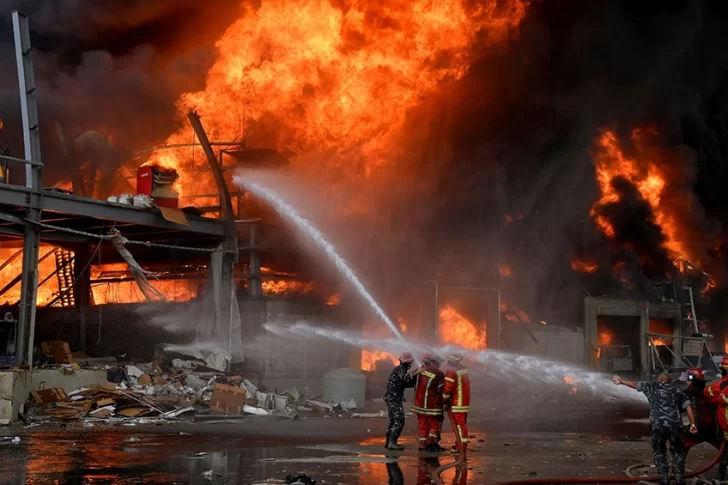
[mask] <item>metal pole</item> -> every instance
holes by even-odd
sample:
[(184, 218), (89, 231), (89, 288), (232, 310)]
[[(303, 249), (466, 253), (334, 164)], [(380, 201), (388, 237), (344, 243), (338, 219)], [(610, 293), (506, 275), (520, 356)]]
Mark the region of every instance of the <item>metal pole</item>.
[(35, 224), (41, 220), (42, 202), (42, 169), (36, 91), (32, 59), (31, 55), (32, 51), (27, 16), (15, 10), (12, 15), (19, 84), (21, 111), (24, 140), (24, 158), (32, 163), (26, 165), (26, 184), (31, 190), (25, 217), (31, 222), (25, 225), (25, 236), (23, 250), (23, 270), (16, 351), (19, 364), (22, 364), (26, 349), (26, 331), (28, 335), (26, 363), (32, 368), (38, 274), (38, 262), (40, 239), (39, 225)]
[(694, 330), (696, 334), (700, 333), (698, 325), (698, 321), (696, 312), (694, 302), (692, 287), (685, 287), (689, 294), (690, 305), (691, 311)]
[(188, 112), (188, 118), (207, 158), (218, 186), (222, 214), (222, 218), (226, 219), (232, 223), (233, 219), (233, 213), (229, 190), (228, 189), (220, 166), (216, 158), (199, 116), (195, 111)]

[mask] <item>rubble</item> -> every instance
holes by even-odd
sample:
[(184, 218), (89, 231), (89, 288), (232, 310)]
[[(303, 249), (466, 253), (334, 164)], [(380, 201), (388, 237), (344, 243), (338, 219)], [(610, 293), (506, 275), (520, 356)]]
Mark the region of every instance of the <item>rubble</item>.
[[(177, 358), (165, 360), (172, 366), (165, 365), (163, 360), (156, 360), (150, 363), (120, 364), (107, 367), (107, 382), (98, 386), (89, 386), (66, 393), (60, 388), (31, 391), (29, 398), (30, 409), (25, 417), (32, 422), (60, 421), (64, 422), (82, 420), (87, 424), (95, 422), (120, 422), (125, 425), (156, 423), (187, 418), (206, 421), (248, 416), (276, 416), (293, 420), (298, 417), (297, 406), (300, 393), (295, 389), (287, 389), (283, 394), (263, 393), (253, 383), (239, 375), (215, 368), (223, 364), (227, 368), (226, 353), (216, 353), (211, 351), (204, 353), (206, 359), (192, 360)], [(176, 347), (174, 353), (181, 349)]]

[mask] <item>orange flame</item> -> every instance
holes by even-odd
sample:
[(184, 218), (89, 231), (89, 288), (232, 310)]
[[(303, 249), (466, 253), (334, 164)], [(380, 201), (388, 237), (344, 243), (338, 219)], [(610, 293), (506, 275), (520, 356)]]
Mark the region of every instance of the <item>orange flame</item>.
[(361, 369), (364, 371), (374, 371), (377, 367), (377, 362), (382, 361), (391, 361), (395, 365), (399, 364), (398, 358), (392, 354), (386, 352), (375, 350), (362, 350), (361, 363)]
[(512, 276), (512, 271), (509, 265), (508, 265), (504, 263), (498, 266), (498, 268), (500, 276), (504, 279), (509, 278)]
[(516, 322), (529, 323), (531, 322), (531, 318), (526, 312), (521, 309), (517, 307), (511, 307), (506, 301), (501, 301), (500, 308), (501, 313), (503, 313), (507, 321)]
[(598, 265), (591, 261), (586, 260), (572, 259), (571, 264), (571, 268), (575, 271), (583, 273), (593, 273), (598, 270)]
[(264, 294), (271, 295), (289, 295), (293, 294), (302, 295), (312, 294), (315, 289), (315, 283), (311, 281), (281, 280), (267, 280), (262, 282), (262, 289)]
[(477, 326), (467, 319), (448, 304), (440, 311), (439, 332), (440, 340), (444, 343), (450, 343), (462, 346), (464, 348), (477, 350), (486, 348), (486, 327), (484, 323)]
[[(146, 299), (135, 281), (110, 281), (104, 283), (92, 284), (92, 291), (94, 304), (133, 303), (147, 303)], [(183, 302), (188, 301), (197, 296), (200, 285), (199, 281), (189, 279), (169, 280), (157, 280), (153, 277), (149, 277), (150, 284), (162, 293), (169, 302)], [(116, 272), (121, 276), (129, 276), (129, 269), (126, 263), (105, 263), (91, 266), (90, 271), (92, 281), (100, 278), (111, 279), (115, 276), (106, 276), (102, 274)]]
[[(44, 306), (51, 302), (59, 293), (58, 282), (57, 276), (51, 276), (43, 285), (38, 288), (37, 301), (37, 306)], [(0, 273), (0, 288), (8, 284), (17, 276), (21, 274), (23, 257), (21, 249), (19, 256), (15, 257)], [(55, 259), (52, 255), (39, 263), (38, 268), (38, 282), (40, 283), (56, 270), (56, 264)], [(0, 304), (15, 304), (20, 300), (21, 292), (21, 282), (19, 281), (0, 297)], [(17, 252), (20, 248), (0, 248), (0, 265), (8, 260), (11, 256)], [(39, 252), (39, 259), (57, 248), (55, 246), (45, 245), (41, 245)]]
[[(407, 112), (446, 81), (461, 78), (475, 59), (475, 50), (502, 42), (525, 15), (524, 0), (487, 1), (474, 3), (463, 0), (429, 0), (365, 2), (322, 0), (264, 0), (255, 6), (244, 4), (245, 13), (231, 25), (216, 44), (218, 58), (207, 74), (205, 90), (184, 94), (178, 102), (178, 112), (183, 115), (193, 108), (201, 115), (210, 140), (240, 140), (244, 134), (247, 139), (301, 159), (324, 153), (339, 166), (347, 164), (361, 165), (367, 177), (391, 160), (398, 135), (405, 121)], [(210, 193), (212, 180), (187, 171), (191, 166), (191, 151), (185, 150), (155, 152), (150, 162), (179, 170), (181, 187), (186, 195)], [(166, 144), (187, 143), (193, 139), (191, 128), (186, 124), (168, 139)]]
[[(668, 182), (666, 175), (660, 168), (656, 160), (651, 160), (646, 152), (647, 144), (645, 131), (636, 128), (632, 133), (632, 139), (639, 155), (645, 159), (639, 161), (625, 156), (613, 131), (604, 131), (598, 139), (599, 151), (593, 156), (602, 197), (592, 207), (591, 214), (597, 226), (608, 237), (614, 237), (615, 231), (611, 222), (599, 214), (597, 209), (603, 205), (619, 202), (620, 195), (611, 184), (616, 177), (622, 177), (631, 183), (652, 209), (655, 224), (660, 227), (665, 239), (665, 248), (673, 258), (681, 257), (693, 261), (679, 235), (677, 215), (669, 213), (661, 201)], [(654, 134), (654, 130), (647, 133)]]
[(652, 337), (651, 340), (651, 344), (656, 347), (662, 346), (666, 346), (667, 344), (666, 339), (663, 339), (659, 337)]
[[(361, 361), (360, 366), (363, 371), (375, 371), (377, 367), (377, 362), (382, 361), (390, 361), (395, 365), (399, 365), (399, 358), (393, 354), (377, 350), (369, 349), (364, 349), (361, 353)], [(378, 334), (381, 335), (381, 327), (374, 327), (378, 330), (372, 330), (373, 327), (365, 326), (362, 334), (374, 336)], [(408, 327), (403, 317), (397, 314), (396, 318), (399, 326), (402, 332), (406, 333)]]
[(613, 339), (613, 335), (609, 332), (605, 330), (603, 330), (599, 332), (598, 337), (598, 343), (599, 345), (603, 345), (610, 346), (612, 343)]

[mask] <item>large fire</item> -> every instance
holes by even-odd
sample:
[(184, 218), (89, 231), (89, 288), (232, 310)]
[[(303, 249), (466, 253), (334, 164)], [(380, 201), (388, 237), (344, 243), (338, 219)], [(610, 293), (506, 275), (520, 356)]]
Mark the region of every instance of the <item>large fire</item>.
[[(42, 245), (39, 252), (40, 262), (38, 266), (38, 282), (43, 284), (38, 287), (37, 303), (40, 307), (51, 302), (59, 294), (58, 280), (55, 276), (51, 276), (56, 269), (56, 263), (55, 259), (51, 253), (57, 249), (54, 246)], [(0, 272), (0, 280), (2, 283), (0, 287), (4, 287), (22, 273), (22, 249), (16, 248), (0, 248), (0, 266), (11, 258), (13, 258)], [(21, 283), (18, 278), (17, 282), (0, 296), (0, 304), (12, 304), (16, 303), (20, 300), (21, 290)], [(18, 255), (14, 256), (18, 251), (20, 251)]]
[[(128, 266), (124, 263), (107, 263), (90, 266), (92, 284), (91, 288), (94, 304), (132, 303), (147, 303), (146, 299), (135, 281), (127, 279), (130, 275)], [(166, 299), (171, 302), (184, 302), (190, 300), (198, 295), (202, 283), (198, 280), (188, 279), (160, 280), (151, 275), (147, 278), (151, 285), (164, 294)], [(100, 283), (93, 283), (97, 280), (105, 281)]]
[(455, 344), (467, 349), (477, 350), (486, 348), (486, 327), (484, 323), (477, 325), (466, 318), (451, 305), (449, 304), (440, 310), (439, 318), (439, 336), (442, 343), (449, 344)]
[(361, 356), (361, 369), (365, 371), (372, 371), (376, 370), (377, 364), (380, 361), (390, 361), (394, 366), (399, 364), (398, 358), (391, 353), (375, 350), (363, 350)]
[[(218, 58), (207, 75), (205, 90), (184, 94), (178, 102), (180, 116), (195, 108), (202, 117), (211, 140), (247, 140), (276, 149), (306, 164), (323, 157), (341, 168), (345, 165), (363, 167), (363, 173), (368, 177), (393, 158), (397, 137), (405, 121), (407, 112), (446, 81), (461, 78), (483, 48), (502, 42), (526, 14), (523, 0), (491, 0), (475, 3), (464, 0), (363, 1), (345, 0), (264, 0), (257, 4), (245, 5), (245, 13), (230, 26), (217, 44)], [(210, 193), (212, 181), (186, 170), (192, 166), (190, 149), (158, 151), (150, 161), (179, 169), (181, 190), (187, 195)], [(167, 144), (188, 143), (194, 138), (191, 129), (186, 122), (179, 131), (168, 138)]]
[(591, 214), (600, 230), (608, 237), (614, 237), (615, 230), (611, 222), (597, 212), (598, 207), (620, 201), (620, 194), (613, 188), (613, 182), (616, 177), (621, 177), (630, 182), (649, 205), (654, 216), (654, 223), (659, 226), (665, 238), (665, 248), (673, 259), (681, 257), (696, 262), (693, 255), (689, 254), (684, 242), (681, 238), (678, 226), (678, 215), (672, 213), (661, 202), (668, 183), (667, 176), (660, 167), (657, 160), (652, 160), (648, 150), (647, 136), (655, 134), (649, 130), (634, 129), (631, 136), (638, 158), (630, 158), (625, 155), (614, 132), (605, 130), (598, 139), (599, 149), (594, 159), (601, 196), (592, 209)]
[[(371, 372), (377, 370), (377, 363), (381, 361), (390, 362), (395, 365), (399, 364), (398, 356), (382, 351), (374, 349), (363, 349), (361, 352), (360, 366), (361, 370)], [(362, 330), (362, 336), (370, 338), (386, 338), (390, 337), (389, 331), (381, 325), (365, 325)], [(402, 333), (406, 334), (408, 326), (402, 316), (397, 315), (396, 319)]]

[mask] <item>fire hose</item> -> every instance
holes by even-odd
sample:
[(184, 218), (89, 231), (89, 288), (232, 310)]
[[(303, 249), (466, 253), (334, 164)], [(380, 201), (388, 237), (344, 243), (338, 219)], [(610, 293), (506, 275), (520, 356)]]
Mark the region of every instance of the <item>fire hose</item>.
[[(495, 485), (563, 485), (582, 484), (605, 483), (636, 483), (646, 481), (651, 482), (660, 480), (661, 476), (649, 476), (645, 477), (628, 476), (624, 477), (572, 477), (529, 479), (516, 480), (496, 483)], [(718, 452), (715, 457), (711, 462), (699, 469), (686, 474), (684, 478), (693, 478), (706, 472), (717, 464), (726, 448), (726, 441), (724, 440)]]
[[(501, 482), (496, 483), (495, 485), (565, 485), (582, 484), (605, 483), (636, 483), (646, 481), (651, 482), (661, 480), (660, 476), (627, 476), (623, 477), (561, 477), (517, 480)], [(462, 465), (465, 460), (465, 453), (463, 453), (463, 444), (457, 431), (455, 432), (457, 449), (459, 454), (458, 459), (453, 462), (440, 467), (435, 472), (437, 480), (440, 484), (444, 483), (441, 477), (442, 473), (451, 468)], [(718, 452), (712, 461), (699, 469), (686, 474), (684, 478), (692, 478), (700, 475), (717, 465), (726, 449), (727, 440), (724, 440)], [(454, 430), (457, 430), (451, 410), (447, 409), (448, 415)]]

